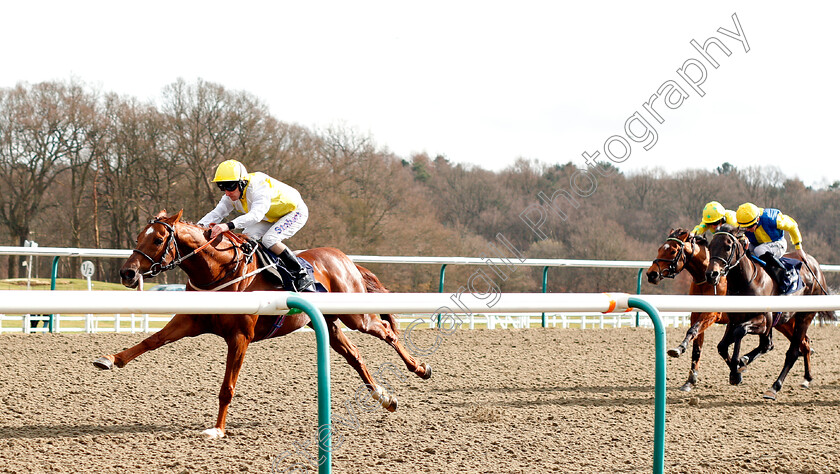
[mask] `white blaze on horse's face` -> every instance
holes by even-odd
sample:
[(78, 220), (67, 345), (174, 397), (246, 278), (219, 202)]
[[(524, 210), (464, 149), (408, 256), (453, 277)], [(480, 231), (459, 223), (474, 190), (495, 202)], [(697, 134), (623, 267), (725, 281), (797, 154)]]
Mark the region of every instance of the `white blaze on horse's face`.
[(153, 232), (153, 228), (150, 226), (145, 233), (146, 236), (148, 236), (152, 234)]

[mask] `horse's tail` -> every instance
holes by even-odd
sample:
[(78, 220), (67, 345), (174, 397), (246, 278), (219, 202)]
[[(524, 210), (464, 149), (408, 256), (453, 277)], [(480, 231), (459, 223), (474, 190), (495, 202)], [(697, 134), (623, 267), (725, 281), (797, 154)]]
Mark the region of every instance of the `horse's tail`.
[(376, 275), (372, 272), (366, 268), (356, 264), (356, 268), (358, 269), (362, 276), (365, 284), (365, 289), (367, 293), (388, 293), (389, 291), (380, 281)]
[[(367, 293), (388, 293), (389, 291), (380, 281), (376, 275), (368, 269), (357, 264), (356, 266), (363, 278), (365, 285), (365, 289)], [(395, 334), (399, 335), (399, 323), (396, 319), (395, 315), (391, 314), (380, 314), (380, 317), (388, 321), (390, 324)]]
[[(840, 319), (838, 316), (836, 311), (819, 311), (816, 316), (821, 324), (827, 322), (832, 322), (837, 321)], [(837, 294), (837, 290), (831, 287), (826, 284), (824, 288), (826, 294), (831, 295)]]

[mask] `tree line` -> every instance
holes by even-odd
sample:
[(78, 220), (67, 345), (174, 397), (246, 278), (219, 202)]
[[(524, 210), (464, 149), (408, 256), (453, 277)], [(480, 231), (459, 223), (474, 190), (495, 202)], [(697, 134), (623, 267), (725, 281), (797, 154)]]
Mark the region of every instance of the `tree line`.
[[(725, 162), (713, 170), (694, 169), (669, 174), (657, 168), (629, 174), (613, 167), (591, 195), (580, 197), (565, 219), (548, 220), (539, 236), (522, 220), (522, 212), (564, 185), (579, 169), (574, 163), (548, 164), (521, 158), (500, 173), (452, 163), (446, 157), (421, 154), (401, 157), (376, 144), (372, 137), (339, 125), (318, 130), (279, 121), (270, 114), (266, 104), (252, 94), (201, 80), (191, 83), (179, 80), (163, 88), (159, 102), (142, 102), (135, 98), (99, 91), (77, 81), (25, 84), (0, 91), (0, 245), (22, 246), (27, 239), (41, 246), (130, 249), (149, 218), (160, 210), (184, 211), (185, 220), (198, 221), (222, 196), (211, 181), (216, 165), (227, 159), (240, 160), (251, 171), (262, 171), (299, 189), (310, 209), (310, 221), (289, 243), (293, 249), (334, 245), (349, 254), (497, 257), (557, 258), (623, 260), (652, 260), (671, 228), (696, 226), (704, 203), (716, 199), (732, 210), (747, 200), (763, 207), (776, 207), (797, 220), (803, 233), (805, 249), (823, 263), (840, 263), (836, 220), (840, 213), (840, 181), (825, 189), (813, 189), (771, 167), (737, 168)], [(635, 291), (636, 270), (551, 269), (550, 292)], [(541, 270), (521, 267), (500, 272), (484, 267), (448, 267), (446, 291), (455, 291), (481, 270), (504, 291), (539, 291), (542, 278)], [(370, 265), (388, 287), (396, 291), (437, 291), (439, 269), (426, 265), (380, 265)], [(97, 279), (117, 282), (120, 261), (97, 258)], [(9, 257), (0, 268), (0, 278), (24, 277), (21, 257)], [(78, 277), (79, 259), (62, 259), (58, 276)], [(645, 284), (644, 292), (682, 292), (688, 283), (679, 280), (676, 285), (655, 288)], [(43, 257), (35, 269), (39, 276), (49, 276), (49, 262)], [(182, 281), (184, 276), (175, 270), (162, 277), (168, 281)], [(839, 280), (829, 273), (832, 286)], [(500, 234), (509, 246), (500, 245)]]

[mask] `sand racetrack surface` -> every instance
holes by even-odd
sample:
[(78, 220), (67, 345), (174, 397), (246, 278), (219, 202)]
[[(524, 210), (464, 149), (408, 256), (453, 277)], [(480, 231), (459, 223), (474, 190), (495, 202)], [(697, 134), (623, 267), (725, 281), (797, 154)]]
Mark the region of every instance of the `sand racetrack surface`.
[[(361, 380), (339, 356), (331, 352), (333, 419), (358, 417), (358, 423), (336, 424), (336, 434), (342, 438), (333, 455), (333, 472), (418, 473), (650, 472), (652, 468), (654, 393), (654, 337), (651, 329), (628, 328), (596, 330), (558, 329), (504, 330), (459, 330), (442, 340), (436, 352), (425, 359), (435, 368), (431, 380), (422, 380), (407, 372), (390, 346), (369, 336), (350, 332), (372, 370), (391, 362), (405, 378), (386, 377), (401, 403), (396, 413), (362, 410), (353, 396)], [(122, 369), (98, 371), (90, 363), (98, 356), (119, 351), (144, 339), (144, 334), (0, 335), (0, 472), (174, 472), (291, 472), (308, 464), (305, 456), (294, 449), (297, 442), (315, 456), (316, 399), (315, 336), (310, 331), (251, 345), (229, 414), (227, 438), (206, 441), (200, 433), (214, 424), (226, 349), (222, 339), (209, 335), (179, 341), (139, 357)], [(718, 325), (707, 333), (699, 386), (690, 394), (677, 391), (688, 371), (688, 355), (668, 361), (668, 385), (665, 472), (741, 472), (840, 473), (840, 328), (812, 327), (814, 382), (809, 390), (800, 387), (803, 371), (801, 359), (794, 367), (775, 403), (760, 397), (780, 372), (788, 341), (776, 334), (776, 349), (750, 366), (740, 387), (728, 385), (727, 370), (714, 348), (723, 331)], [(668, 347), (682, 340), (685, 329), (667, 329)], [(758, 339), (750, 335), (745, 346), (753, 348)], [(429, 347), (435, 331), (423, 332)]]

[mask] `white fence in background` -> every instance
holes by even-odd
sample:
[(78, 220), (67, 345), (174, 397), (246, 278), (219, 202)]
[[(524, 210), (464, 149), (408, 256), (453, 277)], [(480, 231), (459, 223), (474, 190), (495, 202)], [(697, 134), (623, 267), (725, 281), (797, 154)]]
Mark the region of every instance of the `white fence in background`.
[[(490, 262), (497, 264), (540, 267), (620, 268), (635, 269), (647, 268), (651, 261), (617, 261), (561, 259), (527, 259), (521, 262), (513, 258), (509, 261), (464, 257), (377, 256), (349, 255), (351, 259), (358, 263), (457, 265), (486, 265)], [(54, 313), (53, 332), (154, 332), (171, 319), (171, 315), (137, 313), (106, 315), (94, 314), (68, 315)], [(575, 328), (608, 328), (636, 326), (636, 314), (603, 314), (595, 312), (546, 312), (546, 325), (550, 327)], [(126, 258), (132, 254), (132, 250), (120, 249), (97, 249), (42, 247), (0, 247), (0, 255), (13, 255), (102, 258)], [(492, 329), (523, 328), (541, 326), (541, 313), (527, 314), (472, 314), (461, 318), (463, 322), (462, 328), (483, 328)], [(47, 321), (48, 317), (35, 314), (0, 315), (0, 332), (36, 333), (48, 331), (43, 327), (31, 328), (31, 321)], [(664, 325), (674, 327), (683, 327), (689, 324), (690, 313), (685, 311), (660, 312)], [(418, 316), (403, 314), (397, 317), (403, 327), (415, 320)], [(652, 327), (652, 322), (642, 313), (639, 317), (640, 327)], [(824, 272), (840, 272), (840, 265), (821, 265)]]
[[(150, 333), (155, 332), (171, 319), (172, 315), (126, 314), (102, 315), (98, 314), (72, 315), (54, 314), (53, 332), (72, 333)], [(617, 314), (619, 313), (606, 314), (595, 312), (579, 312), (575, 313), (546, 313), (546, 327), (593, 329), (599, 329), (629, 327), (636, 325), (635, 313)], [(476, 314), (461, 317), (461, 329), (519, 329), (540, 327), (542, 323), (541, 312), (528, 314)], [(39, 333), (48, 332), (46, 325), (49, 320), (48, 316), (27, 314), (21, 315), (8, 315), (0, 314), (0, 333)], [(690, 313), (682, 312), (659, 313), (666, 327), (687, 327), (689, 323)], [(397, 319), (403, 328), (420, 317), (429, 321), (428, 327), (434, 326), (429, 314), (400, 314)], [(653, 327), (650, 319), (642, 313), (639, 318), (641, 327)], [(36, 328), (31, 327), (32, 321), (42, 321)], [(312, 331), (308, 327), (299, 331)]]

